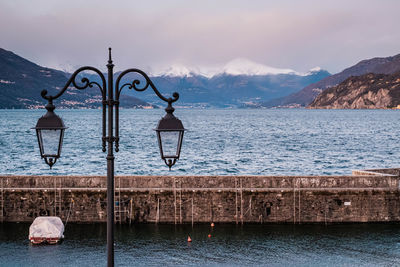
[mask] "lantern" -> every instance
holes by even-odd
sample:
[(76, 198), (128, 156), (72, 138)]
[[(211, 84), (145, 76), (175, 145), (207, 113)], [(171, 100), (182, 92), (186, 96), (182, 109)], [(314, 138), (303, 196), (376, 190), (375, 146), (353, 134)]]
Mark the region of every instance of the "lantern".
[(64, 124), (62, 119), (54, 113), (55, 106), (50, 102), (46, 105), (47, 113), (39, 119), (37, 123), (35, 128), (37, 135), (40, 152), (41, 156), (50, 167), (51, 168), (55, 164), (57, 160), (60, 156), (63, 141), (64, 131), (66, 128)]
[(171, 105), (171, 103), (169, 103), (167, 108), (165, 109), (167, 113), (159, 122), (157, 127), (155, 130), (157, 134), (158, 142), (160, 150), (161, 157), (165, 162), (169, 169), (174, 165), (179, 158), (182, 144), (183, 136), (185, 130), (181, 121), (173, 115), (174, 108)]

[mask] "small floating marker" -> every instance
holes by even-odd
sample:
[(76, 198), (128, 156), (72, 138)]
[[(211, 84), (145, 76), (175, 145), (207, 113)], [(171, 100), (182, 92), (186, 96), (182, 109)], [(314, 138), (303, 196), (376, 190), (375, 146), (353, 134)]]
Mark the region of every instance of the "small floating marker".
[(214, 227), (215, 226), (213, 222), (211, 223), (211, 227)]
[(208, 238), (211, 238), (211, 234), (208, 234)]
[(189, 235), (187, 241), (190, 242), (192, 242), (192, 240), (190, 236)]

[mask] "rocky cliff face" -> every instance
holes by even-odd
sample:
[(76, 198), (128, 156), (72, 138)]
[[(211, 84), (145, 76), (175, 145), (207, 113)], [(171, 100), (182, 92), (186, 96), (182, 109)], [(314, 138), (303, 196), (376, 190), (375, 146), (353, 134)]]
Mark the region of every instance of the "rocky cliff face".
[(397, 107), (400, 103), (400, 72), (388, 75), (384, 74), (376, 74), (370, 73), (362, 76), (350, 77), (338, 85), (327, 89), (317, 96), (313, 102), (307, 108), (344, 109), (381, 109)]
[(294, 93), (282, 98), (272, 100), (268, 102), (264, 102), (263, 106), (269, 107), (276, 106), (290, 106), (296, 104), (302, 106), (306, 106), (314, 100), (320, 93), (328, 88), (335, 86), (352, 76), (364, 75), (369, 73), (382, 74), (392, 74), (400, 71), (400, 54), (394, 56), (382, 58), (374, 58), (360, 61), (360, 62), (338, 73), (325, 78), (315, 83), (309, 85), (302, 89), (301, 91)]

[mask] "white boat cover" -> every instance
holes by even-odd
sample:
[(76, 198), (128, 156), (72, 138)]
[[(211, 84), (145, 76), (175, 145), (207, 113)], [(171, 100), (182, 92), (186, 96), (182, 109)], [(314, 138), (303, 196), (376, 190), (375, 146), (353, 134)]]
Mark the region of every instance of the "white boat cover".
[(36, 218), (31, 225), (29, 229), (29, 238), (33, 237), (38, 238), (64, 238), (63, 234), (64, 230), (64, 226), (62, 221), (59, 217), (51, 216), (42, 216)]

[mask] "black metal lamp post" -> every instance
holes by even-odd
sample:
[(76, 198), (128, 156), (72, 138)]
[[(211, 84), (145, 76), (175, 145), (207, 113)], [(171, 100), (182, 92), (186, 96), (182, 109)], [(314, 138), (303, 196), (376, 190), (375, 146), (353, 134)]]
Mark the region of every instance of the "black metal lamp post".
[[(175, 92), (171, 98), (164, 97), (156, 88), (146, 73), (138, 69), (133, 68), (121, 72), (117, 78), (114, 89), (113, 78), (113, 65), (111, 57), (111, 48), (109, 48), (109, 58), (107, 66), (108, 72), (107, 85), (104, 75), (96, 68), (87, 66), (80, 68), (74, 72), (61, 91), (54, 96), (48, 96), (46, 90), (41, 91), (41, 96), (49, 102), (46, 106), (47, 113), (39, 119), (35, 128), (37, 133), (38, 140), (41, 156), (50, 167), (50, 168), (55, 164), (61, 153), (62, 143), (65, 127), (62, 119), (54, 113), (55, 106), (53, 104), (53, 100), (61, 96), (71, 85), (80, 90), (95, 86), (99, 87), (102, 97), (102, 150), (106, 153), (106, 142), (108, 154), (106, 158), (107, 160), (107, 250), (108, 266), (114, 266), (114, 159), (113, 150), (115, 142), (115, 151), (119, 152), (119, 100), (121, 91), (125, 87), (139, 91), (144, 91), (150, 86), (157, 96), (164, 101), (168, 103), (166, 110), (167, 114), (160, 120), (156, 130), (162, 159), (163, 159), (170, 170), (179, 158), (184, 130), (182, 122), (173, 115), (174, 109), (171, 104), (179, 99), (179, 94)], [(136, 79), (130, 83), (126, 83), (120, 86), (121, 79), (128, 73), (136, 73), (141, 75), (144, 79), (145, 83), (142, 87), (138, 87), (141, 82)], [(93, 71), (100, 77), (102, 82), (100, 84), (85, 77), (81, 79), (81, 85), (76, 82), (77, 75), (81, 73), (84, 75), (84, 71)], [(113, 128), (114, 112), (115, 109), (115, 134)]]

